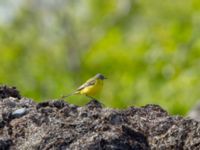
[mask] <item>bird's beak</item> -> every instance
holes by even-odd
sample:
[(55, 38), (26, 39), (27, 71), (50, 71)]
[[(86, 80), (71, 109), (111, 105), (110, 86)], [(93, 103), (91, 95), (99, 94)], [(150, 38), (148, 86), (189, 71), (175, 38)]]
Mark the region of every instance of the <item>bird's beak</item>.
[(104, 79), (109, 79), (105, 77), (104, 77)]

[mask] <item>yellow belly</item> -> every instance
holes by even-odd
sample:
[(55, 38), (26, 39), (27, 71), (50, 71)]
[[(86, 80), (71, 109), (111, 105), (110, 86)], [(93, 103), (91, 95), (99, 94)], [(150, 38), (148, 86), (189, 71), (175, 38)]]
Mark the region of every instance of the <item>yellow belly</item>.
[(95, 84), (90, 86), (86, 87), (80, 91), (80, 94), (83, 94), (89, 96), (94, 96), (101, 91), (101, 90), (103, 86), (103, 81), (97, 81)]

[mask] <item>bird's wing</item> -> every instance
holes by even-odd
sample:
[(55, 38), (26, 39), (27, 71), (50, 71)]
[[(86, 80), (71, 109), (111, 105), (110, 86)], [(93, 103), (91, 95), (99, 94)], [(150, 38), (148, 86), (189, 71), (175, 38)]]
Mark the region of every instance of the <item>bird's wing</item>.
[(92, 78), (93, 79), (90, 79), (83, 84), (79, 87), (78, 87), (76, 91), (80, 91), (86, 87), (93, 85), (96, 83), (96, 80)]

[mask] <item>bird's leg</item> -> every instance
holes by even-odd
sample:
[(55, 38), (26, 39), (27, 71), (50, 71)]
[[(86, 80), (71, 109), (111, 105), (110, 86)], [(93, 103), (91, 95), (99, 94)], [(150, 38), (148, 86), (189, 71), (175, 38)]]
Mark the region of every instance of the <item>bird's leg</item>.
[(86, 95), (85, 96), (91, 99), (91, 101), (86, 105), (91, 104), (98, 106), (97, 105), (100, 107), (106, 106), (104, 104), (100, 102), (96, 99), (93, 97)]
[(97, 100), (95, 98), (87, 95), (85, 96), (89, 98), (92, 100)]
[(65, 95), (60, 98), (63, 99), (64, 99), (70, 96), (71, 94), (70, 95), (66, 95), (65, 97)]

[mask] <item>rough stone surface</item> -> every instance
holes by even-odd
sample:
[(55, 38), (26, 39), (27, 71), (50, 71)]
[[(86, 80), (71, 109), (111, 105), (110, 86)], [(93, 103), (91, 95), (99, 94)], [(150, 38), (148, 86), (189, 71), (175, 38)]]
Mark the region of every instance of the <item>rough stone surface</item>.
[[(154, 150), (178, 149), (185, 150), (189, 149), (196, 150), (200, 150), (200, 123), (194, 120), (177, 116), (170, 116), (167, 112), (157, 105), (147, 105), (141, 108), (131, 107), (124, 110), (120, 110), (108, 108), (104, 108), (98, 101), (94, 100), (91, 101), (83, 107), (76, 106), (68, 103), (62, 100), (53, 100), (40, 103), (36, 103), (30, 100), (31, 99), (22, 98), (16, 89), (4, 86), (0, 88), (0, 150), (51, 150), (146, 150), (150, 149)], [(18, 113), (17, 117), (12, 115)], [(24, 114), (23, 108), (26, 110)]]

